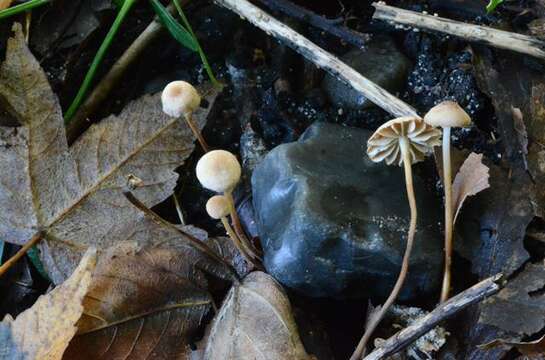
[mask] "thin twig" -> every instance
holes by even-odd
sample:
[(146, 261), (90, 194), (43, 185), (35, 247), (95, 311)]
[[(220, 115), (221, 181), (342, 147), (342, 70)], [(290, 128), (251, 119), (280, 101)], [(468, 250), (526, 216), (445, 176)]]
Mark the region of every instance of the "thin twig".
[(364, 360), (376, 360), (383, 359), (396, 353), (408, 346), (420, 337), (432, 329), (440, 322), (455, 314), (469, 306), (478, 302), (496, 293), (503, 287), (502, 274), (498, 274), (484, 280), (469, 288), (436, 307), (433, 311), (417, 320), (410, 326), (402, 330), (383, 342), (380, 346), (364, 358)]
[(351, 86), (357, 91), (360, 92), (372, 102), (391, 114), (395, 116), (418, 116), (415, 109), (363, 76), (358, 72), (344, 63), (339, 59), (318, 46), (303, 36), (246, 0), (215, 0), (216, 3), (229, 9), (243, 17), (266, 32), (274, 36), (318, 66), (322, 68)]
[[(90, 117), (98, 107), (110, 94), (113, 89), (119, 82), (129, 66), (135, 62), (151, 42), (156, 39), (163, 29), (159, 19), (156, 17), (125, 51), (119, 59), (114, 64), (105, 76), (104, 76), (79, 108), (72, 118), (67, 128), (67, 136), (70, 143), (74, 141), (85, 129)], [(175, 13), (175, 8), (172, 4), (166, 8), (171, 13)], [(189, 0), (181, 0), (182, 4), (186, 4)]]
[(215, 253), (209, 246), (192, 235), (180, 229), (162, 218), (150, 209), (137, 198), (135, 197), (133, 193), (129, 191), (122, 192), (123, 194), (132, 204), (145, 214), (152, 220), (159, 224), (168, 228), (180, 234), (183, 239), (187, 239), (192, 246), (204, 254), (223, 265), (229, 271), (232, 280), (238, 283), (240, 279), (235, 269), (224, 259)]
[(509, 50), (533, 56), (541, 59), (545, 59), (545, 42), (534, 37), (517, 33), (499, 30), (489, 27), (465, 23), (430, 15), (427, 15), (412, 11), (398, 8), (379, 2), (372, 3), (376, 10), (372, 18), (407, 25), (414, 27), (437, 31), (463, 38), (467, 40), (480, 42), (490, 46)]
[(176, 194), (176, 192), (173, 192), (173, 195), (172, 195), (177, 213), (180, 221), (181, 225), (186, 225), (182, 210), (181, 205)]
[(311, 25), (339, 38), (359, 48), (363, 48), (368, 39), (367, 34), (362, 34), (341, 25), (337, 22), (332, 21), (311, 11), (293, 3), (287, 0), (258, 0), (270, 9), (279, 11), (289, 16), (299, 20), (304, 21)]
[(43, 232), (38, 232), (26, 243), (21, 248), (18, 252), (3, 264), (0, 267), (0, 277), (8, 270), (22, 257), (27, 253), (30, 248), (36, 244), (41, 240), (43, 236)]

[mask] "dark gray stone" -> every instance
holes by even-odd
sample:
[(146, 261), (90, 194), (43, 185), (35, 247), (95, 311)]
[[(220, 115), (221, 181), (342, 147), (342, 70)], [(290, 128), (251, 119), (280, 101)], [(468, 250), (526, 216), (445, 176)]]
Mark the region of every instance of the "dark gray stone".
[[(403, 53), (400, 52), (391, 38), (381, 36), (374, 39), (369, 44), (367, 48), (362, 50), (358, 49), (352, 50), (341, 57), (341, 60), (359, 72), (367, 78), (390, 92), (394, 93), (402, 90), (407, 78), (410, 62)], [(323, 81), (323, 88), (328, 95), (331, 101), (337, 106), (355, 110), (369, 107), (373, 105), (365, 96), (332, 75), (327, 74)]]
[[(252, 177), (253, 197), (258, 228), (265, 254), (264, 261), (267, 271), (285, 285), (309, 296), (322, 297), (370, 297), (381, 300), (389, 294), (398, 275), (404, 251), (409, 219), (409, 211), (402, 168), (372, 163), (366, 155), (366, 142), (371, 133), (365, 130), (324, 123), (315, 123), (295, 142), (281, 145), (273, 149), (255, 169)], [(418, 225), (408, 278), (402, 291), (402, 300), (431, 293), (437, 289), (441, 275), (443, 239), (439, 231), (439, 220), (442, 215), (442, 208), (432, 190), (427, 189), (421, 179), (415, 174), (414, 183), (419, 212)]]

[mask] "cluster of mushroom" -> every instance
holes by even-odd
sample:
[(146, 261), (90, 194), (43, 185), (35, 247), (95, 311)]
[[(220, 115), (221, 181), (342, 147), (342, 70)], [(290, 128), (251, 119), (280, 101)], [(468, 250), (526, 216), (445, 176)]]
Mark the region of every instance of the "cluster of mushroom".
[[(209, 199), (206, 205), (206, 209), (208, 213), (212, 218), (221, 220), (224, 226), (226, 231), (231, 238), (234, 244), (247, 261), (260, 269), (260, 260), (256, 250), (246, 236), (243, 230), (235, 208), (232, 193), (233, 190), (240, 180), (241, 174), (241, 167), (235, 155), (225, 150), (214, 150), (208, 152), (199, 159), (196, 168), (196, 174), (198, 179), (203, 187), (221, 194), (213, 196)], [(227, 218), (228, 214), (231, 218), (235, 229), (231, 227)]]
[[(203, 187), (221, 194), (211, 197), (205, 206), (210, 217), (221, 221), (227, 233), (237, 248), (247, 261), (259, 268), (261, 266), (257, 251), (245, 235), (236, 212), (232, 192), (239, 181), (241, 176), (241, 167), (236, 157), (232, 154), (223, 150), (217, 150), (209, 151), (209, 147), (193, 120), (192, 115), (200, 106), (201, 98), (197, 90), (190, 83), (183, 81), (173, 81), (164, 88), (161, 97), (163, 112), (170, 116), (178, 118), (183, 117), (206, 154), (198, 161), (196, 169), (197, 177)], [(227, 219), (229, 215), (234, 225), (234, 230)]]
[[(445, 265), (441, 296), (441, 303), (448, 298), (450, 288), (453, 227), (452, 180), (450, 154), (450, 145), (451, 127), (467, 127), (472, 123), (469, 116), (456, 102), (445, 101), (433, 107), (423, 118), (415, 116), (400, 117), (389, 121), (378, 128), (368, 141), (367, 153), (372, 161), (377, 162), (385, 161), (387, 165), (395, 164), (404, 167), (406, 188), (410, 211), (410, 223), (405, 251), (399, 275), (391, 293), (379, 311), (368, 323), (364, 334), (351, 358), (357, 360), (361, 358), (365, 351), (367, 343), (373, 332), (397, 297), (402, 287), (408, 271), (410, 257), (414, 241), (417, 219), (416, 201), (413, 187), (412, 164), (423, 160), (426, 154), (431, 152), (434, 146), (441, 145), (441, 134), (443, 138), (442, 142), (443, 176), (445, 196)], [(221, 220), (228, 234), (237, 248), (247, 261), (259, 268), (261, 267), (258, 253), (244, 233), (235, 209), (232, 192), (240, 180), (241, 168), (236, 156), (224, 150), (210, 150), (192, 118), (193, 112), (199, 107), (201, 99), (195, 88), (189, 83), (182, 81), (174, 81), (166, 86), (161, 96), (164, 113), (174, 117), (183, 117), (199, 142), (205, 153), (197, 163), (196, 171), (198, 179), (203, 187), (221, 194), (210, 197), (205, 209), (212, 218)], [(234, 225), (234, 230), (227, 219), (229, 215)], [(437, 126), (443, 129), (442, 135)]]
[(385, 123), (369, 138), (367, 152), (371, 160), (375, 162), (385, 161), (387, 165), (396, 164), (404, 167), (406, 188), (410, 209), (410, 224), (405, 251), (399, 276), (390, 295), (377, 313), (369, 320), (364, 334), (350, 360), (361, 359), (371, 335), (397, 297), (403, 285), (408, 269), (410, 256), (414, 241), (417, 218), (417, 210), (413, 187), (412, 164), (423, 160), (426, 154), (431, 152), (434, 146), (441, 145), (441, 132), (437, 127), (443, 127), (443, 139), (442, 144), (445, 199), (445, 266), (441, 297), (441, 301), (445, 301), (448, 297), (450, 286), (450, 271), (452, 251), (453, 214), (452, 197), (452, 180), (450, 156), (450, 128), (455, 127), (464, 127), (472, 124), (469, 116), (457, 103), (450, 101), (444, 101), (434, 107), (425, 115), (424, 119), (414, 116), (396, 118)]

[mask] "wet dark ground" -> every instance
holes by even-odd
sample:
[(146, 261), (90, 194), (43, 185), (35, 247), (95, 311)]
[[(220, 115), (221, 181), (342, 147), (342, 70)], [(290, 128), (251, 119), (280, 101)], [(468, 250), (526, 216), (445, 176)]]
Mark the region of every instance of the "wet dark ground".
[[(187, 13), (217, 76), (227, 87), (215, 105), (214, 112), (204, 130), (204, 136), (212, 147), (240, 153), (240, 138), (244, 129), (241, 119), (247, 120), (269, 149), (281, 143), (293, 141), (314, 121), (326, 121), (373, 130), (391, 117), (379, 108), (353, 111), (332, 106), (319, 85), (324, 74), (299, 56), (230, 12), (207, 2), (191, 2), (187, 7)], [(500, 163), (503, 146), (497, 130), (498, 121), (491, 100), (478, 86), (474, 68), (475, 46), (451, 37), (407, 29), (396, 29), (391, 26), (370, 21), (372, 11), (368, 1), (323, 1), (297, 0), (298, 4), (331, 18), (344, 17), (346, 25), (359, 31), (371, 33), (388, 33), (413, 64), (404, 88), (398, 95), (422, 113), (441, 100), (450, 99), (458, 101), (472, 117), (476, 127), (454, 131), (454, 146), (484, 154), (493, 163)], [(127, 102), (145, 93), (160, 91), (165, 84), (174, 79), (184, 79), (196, 84), (207, 79), (197, 54), (182, 48), (165, 33), (153, 43), (127, 73), (122, 82), (91, 120), (96, 120), (121, 110)], [(362, 332), (366, 305), (364, 301), (340, 301), (329, 299), (311, 299), (290, 293), (301, 332), (308, 350), (324, 358), (346, 359)], [(115, 9), (99, 6), (101, 1), (96, 1), (98, 11), (94, 11), (98, 24), (85, 39), (71, 46), (51, 37), (49, 45), (31, 43), (31, 47), (41, 61), (64, 108), (70, 103), (84, 75), (88, 65), (115, 15)], [(0, 293), (10, 295), (1, 297), (0, 317), (7, 313), (15, 315), (33, 303), (34, 299), (46, 290), (49, 285), (26, 259), (0, 280)], [(485, 15), (483, 1), (432, 0), (427, 2), (399, 2), (409, 9), (440, 12), (442, 16), (484, 24), (506, 21), (513, 29), (521, 29), (530, 19), (521, 15), (513, 16), (514, 10), (504, 9), (492, 15)], [(222, 228), (205, 214), (204, 205), (210, 194), (201, 188), (194, 175), (194, 166), (201, 153), (197, 147), (195, 152), (178, 171), (180, 176), (177, 194), (181, 200), (186, 222), (203, 228), (213, 235), (223, 234)], [(100, 77), (153, 17), (147, 2), (139, 2), (125, 24), (101, 68)], [(303, 24), (284, 19), (302, 33), (327, 50), (340, 56), (351, 48), (336, 38)], [(478, 278), (472, 274), (466, 260), (456, 256), (454, 264), (458, 280), (454, 285), (456, 290), (462, 290)], [(33, 26), (42, 33), (60, 26), (54, 22), (58, 15), (51, 9), (35, 11)], [(237, 84), (232, 84), (227, 64), (251, 78), (251, 97), (237, 96)], [(154, 208), (169, 221), (178, 222), (174, 205), (170, 199)], [(526, 245), (534, 260), (543, 259), (543, 244), (527, 238)], [(433, 185), (439, 183), (432, 159), (419, 169)], [(236, 192), (241, 208), (249, 206), (247, 184)], [(8, 21), (0, 24), (0, 57), (4, 54)], [(423, 299), (410, 305), (431, 309), (435, 303), (435, 299)], [(543, 64), (531, 60), (524, 65), (545, 72)], [(242, 102), (249, 100), (250, 111), (244, 117), (240, 114)], [(3, 256), (7, 259), (17, 248), (9, 244)], [(540, 231), (544, 224), (536, 220), (532, 225)], [(69, 1), (59, 1), (58, 7), (66, 6)], [(522, 7), (526, 2), (520, 1), (513, 4)], [(65, 15), (74, 17), (77, 9)], [(64, 29), (71, 28), (68, 21)], [(437, 188), (438, 196), (443, 189)]]

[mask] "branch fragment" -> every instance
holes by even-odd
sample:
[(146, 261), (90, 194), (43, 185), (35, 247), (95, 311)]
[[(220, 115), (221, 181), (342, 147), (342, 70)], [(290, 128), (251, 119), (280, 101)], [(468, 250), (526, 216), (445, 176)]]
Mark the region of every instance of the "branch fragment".
[(418, 116), (415, 109), (363, 76), (358, 72), (344, 63), (339, 59), (326, 51), (303, 36), (246, 0), (214, 0), (220, 5), (225, 7), (238, 14), (266, 32), (284, 43), (305, 57), (319, 67), (322, 68), (351, 86), (356, 90), (365, 95), (370, 101), (396, 117), (405, 116)]
[(414, 323), (383, 342), (380, 347), (376, 348), (373, 352), (366, 356), (363, 360), (376, 360), (383, 359), (398, 352), (406, 347), (430, 330), (434, 328), (438, 323), (455, 314), (469, 306), (478, 302), (496, 293), (503, 287), (502, 274), (498, 274), (482, 281), (437, 306), (434, 310)]
[(376, 2), (372, 4), (376, 10), (373, 15), (373, 19), (387, 21), (449, 34), (471, 41), (480, 42), (493, 47), (509, 50), (533, 56), (541, 59), (545, 59), (545, 42), (534, 37), (522, 34), (500, 30), (489, 27), (465, 23), (445, 18), (424, 14), (387, 5), (382, 2)]

